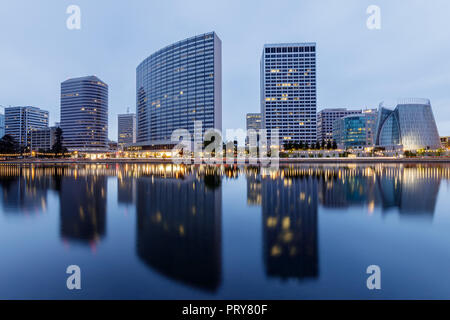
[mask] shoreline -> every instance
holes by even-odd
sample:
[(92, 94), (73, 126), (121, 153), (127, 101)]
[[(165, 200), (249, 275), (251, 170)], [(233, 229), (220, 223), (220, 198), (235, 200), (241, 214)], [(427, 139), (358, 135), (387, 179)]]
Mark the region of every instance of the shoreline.
[[(450, 157), (444, 158), (365, 158), (311, 158), (279, 159), (279, 165), (288, 164), (363, 164), (386, 163), (393, 163), (406, 164), (410, 163), (414, 164), (427, 163), (450, 163)], [(86, 159), (19, 159), (14, 160), (1, 160), (0, 164), (52, 164), (56, 165), (63, 164), (175, 164), (171, 159), (95, 159), (97, 160)], [(233, 164), (248, 165), (249, 163), (248, 159), (244, 161), (237, 161), (235, 160)], [(223, 163), (212, 164), (217, 165), (222, 164), (226, 165), (227, 164), (224, 160)], [(203, 163), (204, 166), (207, 163)]]

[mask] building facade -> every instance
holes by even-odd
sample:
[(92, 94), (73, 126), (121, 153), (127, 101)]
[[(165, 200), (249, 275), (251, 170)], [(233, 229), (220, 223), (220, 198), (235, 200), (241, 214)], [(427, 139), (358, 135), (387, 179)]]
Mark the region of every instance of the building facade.
[(321, 142), (323, 141), (327, 142), (331, 142), (333, 139), (333, 125), (335, 121), (349, 115), (358, 114), (362, 113), (362, 109), (356, 110), (351, 110), (344, 108), (328, 108), (322, 110), (317, 113), (317, 140)]
[(317, 108), (316, 91), (316, 43), (293, 43), (291, 44), (268, 44), (264, 46), (261, 61), (261, 71), (260, 75), (261, 85), (261, 102), (262, 126), (267, 132), (269, 139), (275, 129), (279, 130), (280, 143), (293, 143), (302, 141), (311, 144), (316, 142), (316, 114)]
[(0, 138), (4, 136), (5, 134), (5, 116), (4, 114), (0, 114)]
[(358, 114), (352, 114), (336, 120), (333, 124), (333, 139), (337, 144), (339, 148), (347, 149), (348, 148), (364, 148), (373, 146), (373, 142), (377, 116), (377, 109), (367, 109)]
[(378, 109), (367, 109), (362, 111), (362, 113), (365, 117), (366, 127), (366, 146), (374, 146), (375, 134), (377, 124), (378, 114)]
[(38, 129), (47, 128), (49, 123), (49, 112), (33, 106), (18, 106), (16, 107), (9, 107), (5, 108), (5, 134), (13, 136), (18, 143), (23, 147), (29, 146), (31, 142), (31, 132)]
[(46, 151), (50, 150), (54, 144), (56, 140), (56, 127), (49, 127), (47, 128), (39, 129), (31, 131), (31, 138), (30, 149), (33, 151), (37, 151), (41, 150)]
[(201, 121), (203, 130), (213, 128), (221, 130), (222, 126), (221, 41), (214, 31), (183, 40), (170, 45), (154, 53), (143, 61), (136, 69), (137, 137), (137, 145), (161, 145), (173, 143), (170, 138), (175, 129), (186, 129), (194, 135), (194, 121)]
[(252, 129), (258, 131), (262, 128), (261, 117), (261, 113), (247, 113), (246, 118), (246, 129), (248, 130)]
[(108, 85), (95, 76), (82, 77), (70, 79), (61, 83), (61, 118), (60, 125), (63, 132), (63, 144), (70, 151), (105, 151), (108, 147)]
[(441, 142), (441, 146), (444, 148), (450, 148), (450, 136), (446, 136), (444, 137), (440, 137)]
[(405, 150), (430, 149), (437, 149), (441, 147), (440, 139), (429, 99), (412, 99), (404, 99), (397, 102), (394, 110), (387, 108), (384, 103), (380, 104), (376, 129), (375, 134), (375, 145), (387, 148), (396, 148), (401, 147)]
[(136, 142), (136, 114), (132, 113), (130, 114), (119, 114), (118, 117), (118, 144), (120, 145), (131, 144)]

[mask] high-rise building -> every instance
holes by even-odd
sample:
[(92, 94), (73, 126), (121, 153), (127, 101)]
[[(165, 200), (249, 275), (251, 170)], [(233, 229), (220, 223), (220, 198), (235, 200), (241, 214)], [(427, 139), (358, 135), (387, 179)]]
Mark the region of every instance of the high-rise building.
[(247, 113), (246, 118), (246, 129), (248, 130), (252, 129), (258, 131), (260, 130), (262, 126), (261, 119), (261, 113)]
[(15, 139), (22, 147), (29, 146), (31, 142), (31, 132), (36, 129), (47, 128), (49, 123), (49, 112), (36, 107), (30, 106), (18, 106), (16, 107), (9, 107), (5, 108), (5, 134), (8, 134), (14, 137)]
[(379, 109), (376, 129), (375, 134), (375, 145), (383, 147), (397, 147), (401, 146), (405, 150), (430, 149), (437, 149), (441, 147), (440, 139), (431, 107), (431, 102), (427, 99), (419, 99), (414, 98), (410, 99), (404, 99), (397, 101), (396, 105), (394, 110), (387, 108), (385, 103), (381, 103)]
[(137, 145), (146, 146), (155, 145), (159, 146), (172, 144), (171, 136), (175, 129), (187, 129), (192, 136), (194, 132), (194, 121), (202, 121), (203, 133), (206, 129), (215, 128), (221, 131), (222, 115), (221, 64), (221, 41), (214, 31), (180, 41), (170, 45), (154, 53), (138, 65), (136, 72), (137, 120)]
[(121, 145), (135, 143), (136, 141), (136, 115), (133, 113), (129, 113), (127, 114), (119, 114), (118, 117), (118, 144)]
[(317, 117), (317, 140), (321, 142), (322, 141), (328, 142), (333, 140), (333, 123), (337, 120), (349, 115), (355, 114), (359, 114), (363, 111), (361, 109), (357, 110), (351, 110), (344, 108), (328, 108), (322, 110), (318, 112)]
[(316, 95), (316, 43), (292, 43), (290, 44), (266, 44), (263, 49), (261, 60), (261, 99), (262, 127), (266, 129), (270, 140), (273, 129), (278, 129), (281, 143), (305, 142), (309, 144), (316, 142), (316, 112), (317, 108)]
[(0, 138), (4, 136), (5, 134), (5, 116), (4, 114), (0, 114)]
[(63, 131), (63, 144), (70, 151), (103, 151), (107, 149), (108, 145), (108, 85), (95, 76), (87, 76), (78, 78), (69, 79), (61, 83), (61, 120), (60, 124)]

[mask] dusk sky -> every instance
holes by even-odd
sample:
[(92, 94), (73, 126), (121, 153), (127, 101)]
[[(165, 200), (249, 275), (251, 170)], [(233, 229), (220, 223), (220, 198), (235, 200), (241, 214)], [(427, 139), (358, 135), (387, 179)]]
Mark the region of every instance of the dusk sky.
[[(357, 0), (335, 1), (314, 0), (240, 1), (189, 0), (141, 1), (71, 0), (3, 1), (0, 10), (0, 105), (34, 105), (50, 111), (50, 125), (59, 120), (60, 83), (68, 78), (95, 74), (109, 85), (109, 138), (117, 141), (117, 114), (136, 109), (135, 86), (135, 70), (140, 62), (158, 49), (185, 38), (214, 30), (222, 40), (223, 100), (223, 128), (245, 128), (245, 113), (260, 111), (259, 64), (264, 43), (317, 42), (317, 75), (318, 109), (337, 107), (359, 108), (364, 107), (376, 108), (381, 101), (406, 97), (423, 97), (431, 100), (440, 135), (450, 135), (450, 0), (368, 1)], [(381, 30), (370, 30), (366, 27), (367, 7), (372, 4), (381, 7)], [(81, 30), (68, 30), (66, 8), (73, 4), (81, 7)]]

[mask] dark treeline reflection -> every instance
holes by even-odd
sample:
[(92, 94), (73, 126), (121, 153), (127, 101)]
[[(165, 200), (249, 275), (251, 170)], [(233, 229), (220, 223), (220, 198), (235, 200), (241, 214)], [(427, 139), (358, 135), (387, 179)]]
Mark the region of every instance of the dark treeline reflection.
[[(450, 165), (292, 165), (274, 169), (245, 166), (188, 166), (167, 164), (79, 165), (74, 164), (61, 166), (17, 165), (0, 165), (0, 184), (3, 213), (9, 217), (30, 216), (53, 210), (47, 206), (49, 191), (59, 197), (60, 238), (65, 241), (93, 245), (107, 236), (107, 197), (112, 191), (107, 189), (107, 177), (117, 179), (117, 205), (136, 206), (136, 254), (143, 263), (151, 269), (168, 278), (193, 287), (215, 292), (221, 284), (222, 274), (222, 184), (227, 180), (246, 178), (247, 206), (260, 207), (263, 230), (261, 246), (266, 276), (282, 279), (315, 279), (319, 277), (318, 212), (322, 206), (329, 209), (325, 214), (330, 211), (345, 212), (344, 208), (359, 207), (372, 214), (377, 207), (382, 214), (391, 213), (406, 217), (433, 217), (441, 180), (450, 179)], [(225, 197), (223, 201), (237, 201)]]

